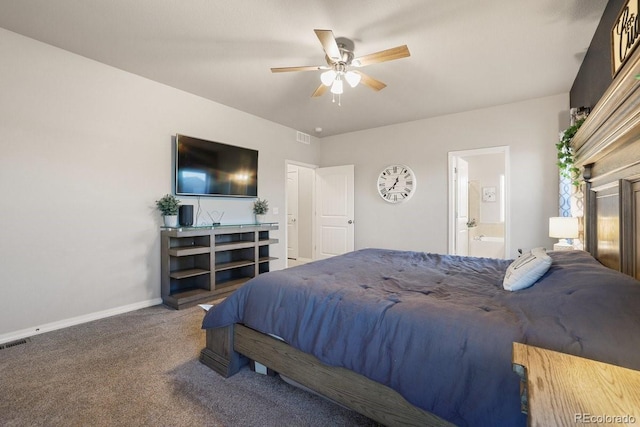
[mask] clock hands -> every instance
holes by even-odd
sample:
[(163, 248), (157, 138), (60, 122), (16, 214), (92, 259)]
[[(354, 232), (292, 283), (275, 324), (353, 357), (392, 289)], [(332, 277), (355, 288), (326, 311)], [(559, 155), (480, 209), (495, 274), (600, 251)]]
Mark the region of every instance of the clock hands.
[(389, 188), (389, 191), (395, 189), (395, 187), (398, 183), (399, 181), (399, 177), (396, 177), (394, 184)]
[[(396, 176), (396, 178), (392, 186), (388, 188), (384, 197), (388, 199), (386, 200), (390, 200), (393, 198), (394, 203), (400, 199), (398, 198), (403, 199), (408, 197), (408, 192), (410, 192), (410, 189), (405, 188), (406, 192), (400, 191), (401, 192), (394, 191), (396, 187), (396, 186), (399, 182), (399, 176)], [(394, 192), (394, 194), (393, 195), (390, 193)]]

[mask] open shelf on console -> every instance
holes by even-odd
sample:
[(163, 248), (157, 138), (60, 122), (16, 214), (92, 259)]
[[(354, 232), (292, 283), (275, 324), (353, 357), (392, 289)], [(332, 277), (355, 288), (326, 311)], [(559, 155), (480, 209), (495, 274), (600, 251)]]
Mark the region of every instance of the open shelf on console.
[(276, 223), (251, 224), (204, 227), (163, 228), (161, 233), (162, 279), (161, 295), (165, 304), (177, 309), (227, 296), (255, 276), (269, 271), (269, 263), (277, 258), (270, 256), (270, 245), (277, 244), (279, 240), (270, 236), (270, 231), (279, 229)]

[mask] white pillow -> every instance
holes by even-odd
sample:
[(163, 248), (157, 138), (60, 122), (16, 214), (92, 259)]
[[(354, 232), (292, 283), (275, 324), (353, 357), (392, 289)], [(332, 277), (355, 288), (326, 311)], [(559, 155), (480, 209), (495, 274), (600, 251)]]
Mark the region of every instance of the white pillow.
[(511, 291), (516, 291), (530, 287), (541, 277), (547, 272), (551, 265), (552, 259), (546, 254), (546, 250), (540, 247), (532, 249), (529, 253), (525, 253), (521, 255), (508, 266), (503, 282), (504, 289)]

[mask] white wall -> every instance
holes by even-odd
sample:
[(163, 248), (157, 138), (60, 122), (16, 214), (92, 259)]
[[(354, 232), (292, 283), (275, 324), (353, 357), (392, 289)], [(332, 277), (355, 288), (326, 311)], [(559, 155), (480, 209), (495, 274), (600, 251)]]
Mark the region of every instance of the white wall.
[[(176, 132), (260, 150), (259, 195), (281, 210), (277, 216), (270, 212), (267, 219), (280, 221), (279, 244), (271, 248), (279, 259), (272, 268), (283, 268), (286, 255), (284, 194), (286, 186), (285, 159), (324, 166), (354, 163), (356, 184), (356, 247), (387, 247), (445, 253), (447, 248), (447, 151), (506, 145), (511, 147), (512, 248), (548, 245), (547, 218), (557, 214), (555, 139), (568, 122), (568, 94), (327, 138), (308, 145), (296, 143), (294, 130), (0, 29), (0, 206), (2, 230), (0, 241), (0, 341), (45, 330), (44, 326), (66, 325), (69, 319), (83, 319), (112, 310), (157, 302), (160, 295), (159, 215), (153, 201), (172, 190), (171, 141)], [(418, 179), (417, 193), (407, 204), (391, 205), (381, 200), (375, 190), (376, 176), (385, 165), (398, 162), (412, 166)], [(224, 222), (252, 221), (250, 200), (202, 199), (202, 211), (225, 211)], [(195, 198), (183, 198), (185, 203), (197, 204)]]
[[(179, 133), (259, 150), (259, 197), (268, 199), (271, 208), (279, 207), (279, 215), (269, 213), (266, 219), (280, 221), (279, 244), (272, 246), (273, 255), (279, 258), (271, 268), (283, 268), (286, 256), (284, 199), (286, 159), (317, 165), (319, 158), (318, 140), (313, 137), (311, 145), (297, 144), (294, 130), (105, 65), (0, 29), (0, 206), (2, 230), (0, 237), (0, 339), (35, 331), (52, 324), (114, 309), (154, 303), (160, 296), (159, 214), (153, 202), (172, 189), (172, 136)], [(201, 209), (225, 211), (223, 222), (252, 221), (251, 199), (203, 199)], [(196, 198), (183, 198), (185, 203), (197, 204)]]
[[(501, 214), (500, 175), (504, 175), (505, 158), (504, 154), (487, 154), (485, 155), (463, 157), (469, 164), (469, 181), (476, 181), (479, 185), (479, 195), (478, 199), (479, 215), (474, 217), (478, 223), (500, 223)], [(494, 187), (496, 190), (496, 197), (494, 202), (486, 202), (482, 200), (482, 189), (485, 187)]]
[[(538, 246), (551, 247), (553, 242), (548, 236), (548, 218), (557, 214), (558, 204), (558, 177), (555, 145), (559, 131), (568, 125), (569, 95), (563, 94), (517, 103), (324, 138), (321, 141), (321, 166), (355, 164), (355, 248), (378, 247), (447, 253), (447, 152), (499, 146), (510, 146), (511, 172), (510, 200), (511, 212), (511, 238), (512, 258), (517, 249)], [(416, 175), (417, 186), (415, 195), (406, 203), (394, 205), (385, 202), (377, 195), (375, 184), (378, 174), (387, 164), (403, 163), (411, 167)]]

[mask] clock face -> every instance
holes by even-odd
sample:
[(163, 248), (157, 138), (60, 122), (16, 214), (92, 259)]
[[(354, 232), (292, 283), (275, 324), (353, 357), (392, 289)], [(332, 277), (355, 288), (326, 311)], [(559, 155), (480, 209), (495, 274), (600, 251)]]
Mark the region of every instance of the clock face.
[(415, 175), (411, 169), (404, 165), (396, 164), (387, 166), (379, 174), (377, 182), (377, 189), (380, 196), (386, 201), (392, 203), (399, 203), (410, 199), (415, 191), (416, 185)]

